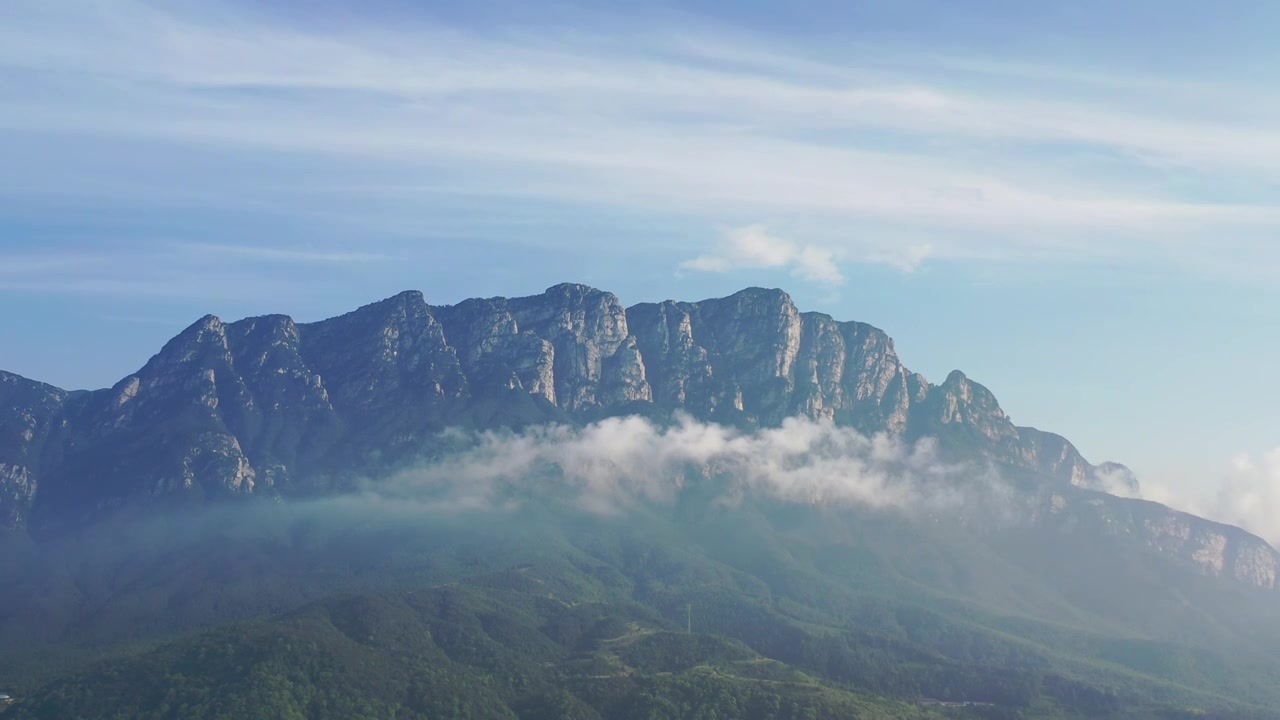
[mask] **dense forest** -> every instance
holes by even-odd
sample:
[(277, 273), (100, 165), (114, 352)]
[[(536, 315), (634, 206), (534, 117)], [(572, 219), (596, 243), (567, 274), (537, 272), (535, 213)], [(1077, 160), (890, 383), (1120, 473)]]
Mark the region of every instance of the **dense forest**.
[[(908, 643), (896, 645), (883, 638), (809, 632), (779, 618), (742, 612), (724, 620), (743, 624), (742, 641), (718, 633), (683, 633), (644, 608), (575, 601), (539, 591), (545, 581), (534, 567), (464, 583), (395, 594), (366, 595), (323, 602), (277, 618), (223, 627), (125, 658), (107, 660), (55, 682), (15, 706), (4, 718), (274, 719), (377, 718), (613, 718), (643, 720), (781, 719), (927, 717), (936, 709), (918, 702), (925, 698), (976, 703), (957, 711), (986, 718), (1131, 715), (1135, 704), (1159, 715), (1163, 709), (1053, 672), (994, 665), (999, 647), (961, 663)], [(762, 654), (750, 642), (791, 661), (787, 664)]]
[[(1270, 666), (1194, 644), (1109, 632), (1015, 611), (992, 612), (961, 601), (962, 595), (990, 591), (975, 562), (964, 577), (970, 588), (939, 593), (897, 576), (894, 553), (911, 553), (918, 572), (958, 572), (966, 567), (950, 555), (928, 560), (937, 544), (889, 517), (868, 514), (843, 519), (861, 524), (861, 538), (842, 539), (838, 558), (812, 539), (816, 518), (798, 518), (793, 509), (743, 507), (691, 516), (670, 512), (603, 518), (530, 504), (514, 515), (493, 516), (362, 515), (345, 506), (298, 514), (275, 507), (251, 522), (249, 511), (185, 517), (181, 528), (106, 528), (73, 542), (95, 552), (70, 558), (55, 546), (10, 546), (6, 569), (22, 580), (2, 589), (0, 680), (17, 698), (3, 719), (54, 718), (345, 718), (616, 718), (623, 719), (962, 717), (1262, 718), (1277, 690)], [(39, 582), (24, 563), (45, 563)], [(965, 535), (948, 528), (958, 553)]]

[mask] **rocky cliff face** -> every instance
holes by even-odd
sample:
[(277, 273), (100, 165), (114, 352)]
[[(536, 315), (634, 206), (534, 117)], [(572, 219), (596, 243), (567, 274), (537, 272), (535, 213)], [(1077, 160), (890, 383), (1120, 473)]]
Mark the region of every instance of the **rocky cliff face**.
[[(324, 491), (356, 474), (430, 452), (430, 440), (446, 427), (574, 421), (635, 412), (660, 416), (683, 410), (696, 418), (748, 427), (776, 425), (791, 415), (825, 418), (868, 434), (938, 438), (945, 451), (1024, 472), (1046, 485), (1136, 494), (1136, 481), (1124, 466), (1091, 464), (1063, 437), (1012, 423), (990, 391), (956, 370), (937, 386), (902, 365), (887, 334), (869, 325), (799, 311), (783, 291), (754, 288), (702, 302), (643, 303), (626, 309), (613, 294), (566, 283), (532, 297), (473, 299), (450, 306), (430, 306), (420, 292), (407, 292), (328, 320), (303, 325), (278, 314), (227, 323), (208, 315), (175, 337), (140, 370), (106, 390), (72, 393), (0, 372), (0, 523), (11, 528), (54, 518), (71, 522), (138, 499), (171, 502), (254, 495), (286, 495)], [(1221, 546), (1204, 568), (1264, 585), (1275, 583), (1275, 553), (1258, 540), (1208, 539), (1174, 545), (1178, 533), (1157, 522), (1132, 526), (1158, 545), (1198, 558)]]
[(429, 309), (444, 324), (445, 344), (460, 357), (472, 382), (489, 391), (498, 388), (522, 390), (537, 396), (569, 413), (620, 406), (633, 401), (651, 402), (653, 397), (635, 337), (629, 331), (626, 311), (614, 295), (579, 285), (558, 285), (539, 296), (512, 299), (500, 298), (469, 300), (454, 306)]
[[(910, 429), (919, 436), (935, 436), (954, 445), (972, 448), (994, 461), (1036, 472), (1064, 483), (1090, 489), (1109, 490), (1107, 479), (1127, 469), (1115, 462), (1096, 467), (1087, 462), (1073, 445), (1061, 436), (1033, 428), (1015, 426), (1003, 411), (992, 393), (957, 370), (952, 372), (940, 386), (922, 386)], [(1136, 481), (1130, 472), (1128, 479), (1136, 492)]]
[(653, 381), (655, 404), (667, 408), (681, 408), (701, 418), (758, 425), (775, 425), (792, 415), (831, 419), (866, 432), (905, 433), (910, 401), (907, 371), (901, 366), (888, 335), (866, 324), (836, 321), (826, 315), (799, 312), (785, 292), (750, 288), (728, 298), (691, 303), (640, 304), (627, 310), (643, 364)]
[(1043, 502), (1030, 513), (1037, 524), (1064, 533), (1087, 533), (1096, 537), (1110, 537), (1118, 540), (1135, 539), (1146, 549), (1161, 556), (1176, 558), (1205, 575), (1233, 580), (1252, 586), (1273, 589), (1280, 587), (1280, 554), (1258, 538), (1238, 528), (1210, 521), (1149, 502), (1107, 496), (1094, 492), (1067, 490), (1044, 495)]

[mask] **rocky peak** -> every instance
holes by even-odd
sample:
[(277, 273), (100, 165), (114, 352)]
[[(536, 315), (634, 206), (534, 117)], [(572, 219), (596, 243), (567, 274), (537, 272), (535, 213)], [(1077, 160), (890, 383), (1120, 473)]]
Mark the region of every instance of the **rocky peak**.
[(225, 401), (235, 405), (247, 403), (247, 390), (231, 368), (233, 363), (228, 342), (226, 325), (216, 316), (206, 315), (173, 338), (135, 374), (113, 387), (111, 402), (100, 411), (105, 415), (101, 419), (115, 429), (128, 424), (136, 417), (145, 418), (171, 417), (181, 407), (183, 415), (201, 418), (201, 423), (216, 416), (219, 404)]
[(269, 486), (289, 479), (289, 469), (300, 457), (309, 454), (317, 443), (331, 441), (339, 432), (340, 426), (322, 378), (302, 355), (302, 334), (299, 326), (287, 315), (268, 315), (239, 321), (226, 326), (233, 370), (249, 391), (244, 405), (224, 413), (223, 421), (232, 434), (239, 439), (245, 452)]
[(1003, 420), (1005, 415), (994, 395), (983, 385), (973, 382), (961, 371), (957, 369), (949, 374), (939, 389), (949, 400), (945, 407), (943, 422), (962, 422), (961, 413), (988, 413)]
[(723, 371), (728, 397), (737, 409), (768, 424), (778, 423), (787, 414), (789, 397), (795, 386), (795, 364), (801, 345), (802, 323), (800, 314), (787, 293), (776, 289), (749, 288), (722, 299), (705, 300), (696, 304), (698, 320), (717, 374)]
[(331, 402), (337, 407), (362, 412), (398, 409), (407, 403), (434, 405), (465, 395), (467, 384), (455, 351), (447, 344), (443, 328), (419, 291), (406, 291), (388, 299), (362, 307), (339, 317), (299, 326), (301, 356), (325, 382)]
[(270, 347), (297, 347), (300, 337), (297, 324), (287, 315), (275, 314), (242, 319), (227, 326), (226, 332), (233, 337), (236, 344), (243, 345), (258, 344)]
[(944, 382), (930, 393), (933, 424), (951, 427), (975, 435), (990, 444), (1004, 444), (1018, 441), (1018, 432), (1006, 416), (995, 397), (987, 388), (970, 380), (962, 371), (954, 370), (949, 374)]
[[(915, 436), (932, 435), (954, 446), (973, 449), (1000, 464), (1032, 471), (1056, 482), (1092, 489), (1106, 489), (1103, 482), (1119, 478), (1114, 468), (1100, 474), (1065, 437), (1031, 427), (1016, 426), (1002, 410), (994, 394), (984, 386), (972, 380), (959, 370), (953, 370), (940, 386), (930, 386), (921, 379), (916, 390), (920, 397), (913, 407), (912, 431)], [(1123, 494), (1137, 495), (1137, 480), (1130, 474), (1122, 483), (1133, 488)]]
[(541, 295), (509, 299), (472, 300), (436, 309), (465, 366), (480, 372), (487, 384), (523, 389), (571, 412), (635, 402), (653, 400), (635, 339), (630, 337), (625, 309), (613, 294), (579, 284), (563, 284), (550, 287)]
[[(745, 368), (756, 364), (755, 370), (774, 378), (791, 378), (800, 343), (801, 331), (801, 316), (789, 295), (778, 289), (749, 288), (722, 299), (706, 300), (698, 303), (700, 314), (719, 354), (739, 359)], [(757, 346), (752, 345), (752, 339), (763, 341)]]
[(511, 311), (522, 329), (529, 330), (555, 343), (566, 336), (576, 341), (595, 343), (605, 352), (611, 354), (628, 336), (625, 310), (615, 295), (582, 285), (561, 284), (547, 289), (543, 294), (513, 299), (508, 302)]
[(660, 303), (641, 303), (627, 309), (628, 327), (634, 335), (652, 390), (653, 402), (664, 408), (684, 408), (700, 416), (709, 416), (712, 412), (715, 392), (712, 386), (713, 371), (705, 348), (694, 340), (692, 305), (668, 300)]
[(148, 365), (164, 363), (173, 364), (191, 362), (198, 359), (202, 353), (226, 348), (225, 324), (216, 315), (208, 314), (193, 323), (168, 342)]

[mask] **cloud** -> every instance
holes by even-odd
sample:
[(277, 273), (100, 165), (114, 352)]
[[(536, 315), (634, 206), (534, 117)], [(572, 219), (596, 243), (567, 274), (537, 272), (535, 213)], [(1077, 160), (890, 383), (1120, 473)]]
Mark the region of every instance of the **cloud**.
[(1276, 547), (1280, 547), (1280, 447), (1256, 456), (1245, 454), (1236, 457), (1222, 474), (1215, 486), (1199, 492), (1153, 482), (1143, 482), (1141, 497), (1196, 515), (1220, 522), (1240, 527), (1259, 536)]
[[(785, 38), (738, 36), (702, 26), (676, 36), (660, 27), (607, 36), (541, 28), (476, 29), (417, 23), (288, 23), (280, 15), (237, 13), (220, 3), (98, 2), (60, 3), (14, 0), (0, 6), (0, 155), (31, 170), (0, 184), (0, 196), (12, 201), (35, 194), (139, 203), (269, 204), (287, 214), (348, 213), (393, 226), (409, 226), (468, 195), (542, 203), (565, 212), (602, 206), (691, 218), (708, 226), (768, 215), (789, 227), (813, 223), (786, 268), (822, 283), (838, 283), (837, 261), (886, 263), (910, 271), (924, 259), (1172, 263), (1204, 273), (1280, 266), (1273, 238), (1280, 216), (1274, 190), (1280, 167), (1280, 129), (1245, 112), (1252, 102), (1197, 103), (1204, 85), (1145, 84), (1116, 73), (1097, 78), (1072, 68), (1028, 69), (1038, 82), (1011, 81), (1010, 63), (921, 56), (896, 50), (851, 54), (836, 48), (792, 47)], [(708, 271), (735, 265), (734, 259), (714, 252), (689, 267)], [(1233, 237), (1233, 267), (1222, 267), (1222, 237)], [(903, 235), (923, 238), (906, 244), (882, 238)], [(1144, 88), (1143, 93), (1116, 93), (1115, 86)], [(334, 187), (362, 187), (361, 193), (333, 192)]]
[[(450, 448), (433, 462), (366, 485), (365, 492), (385, 503), (407, 502), (428, 510), (445, 512), (515, 510), (531, 498), (559, 498), (588, 513), (618, 515), (640, 502), (674, 504), (685, 490), (712, 491), (712, 501), (734, 505), (746, 498), (930, 514), (942, 512), (958, 517), (978, 507), (985, 518), (1024, 519), (1026, 509), (1015, 497), (1016, 491), (989, 466), (943, 461), (933, 437), (911, 443), (882, 434), (867, 436), (827, 420), (790, 417), (778, 427), (744, 431), (680, 415), (672, 425), (662, 425), (638, 416), (611, 418), (584, 426), (547, 425), (519, 432), (493, 431), (473, 434), (454, 429), (442, 436)], [(1259, 457), (1239, 456), (1214, 493), (1192, 496), (1156, 482), (1145, 483), (1137, 494), (1130, 470), (1118, 465), (1101, 467), (1095, 479), (1100, 490), (1122, 497), (1139, 497), (1212, 520), (1244, 528), (1280, 546), (1280, 452), (1280, 447)]]
[(1207, 516), (1220, 521), (1240, 526), (1266, 539), (1275, 546), (1280, 547), (1280, 447), (1255, 458), (1248, 455), (1241, 455), (1234, 460), (1230, 470), (1224, 478), (1216, 495), (1206, 509)]
[(238, 245), (203, 243), (180, 243), (173, 246), (180, 251), (200, 255), (227, 257), (237, 257), (251, 260), (298, 264), (341, 264), (379, 262), (392, 259), (388, 254), (371, 252), (320, 250), (316, 249), (269, 247), (260, 245)]
[(257, 297), (301, 296), (331, 292), (343, 279), (311, 273), (282, 274), (281, 266), (295, 266), (305, 271), (319, 264), (344, 269), (392, 259), (390, 255), (316, 247), (275, 246), (157, 241), (130, 242), (94, 241), (89, 248), (56, 248), (0, 254), (0, 291), (36, 295), (55, 293), (88, 294), (118, 298), (178, 298), (217, 302), (246, 300), (249, 287)]
[(803, 279), (830, 285), (840, 285), (845, 279), (836, 265), (837, 251), (813, 245), (800, 245), (770, 234), (761, 224), (726, 230), (714, 254), (702, 255), (680, 263), (678, 269), (722, 273), (737, 269), (776, 268), (788, 268), (792, 275)]
[(1143, 489), (1130, 469), (1122, 465), (1112, 463), (1108, 463), (1094, 468), (1090, 481), (1090, 487), (1115, 496), (1127, 498), (1141, 498), (1143, 494)]
[(451, 438), (463, 448), (435, 463), (369, 486), (369, 492), (423, 502), (429, 506), (472, 510), (511, 507), (533, 494), (544, 497), (560, 491), (585, 512), (614, 514), (639, 501), (672, 503), (690, 482), (719, 488), (721, 502), (734, 503), (749, 495), (794, 503), (848, 505), (927, 512), (958, 507), (974, 496), (991, 497), (1003, 487), (989, 471), (942, 462), (932, 439), (911, 444), (883, 435), (868, 437), (829, 422), (790, 417), (779, 427), (746, 432), (682, 417), (668, 428), (634, 416), (608, 419), (584, 427), (546, 426), (520, 433), (488, 432), (471, 438), (455, 433)]
[(920, 243), (889, 251), (879, 251), (871, 253), (868, 257), (869, 261), (887, 264), (905, 272), (911, 273), (918, 269), (923, 262), (935, 253), (933, 247), (930, 243)]

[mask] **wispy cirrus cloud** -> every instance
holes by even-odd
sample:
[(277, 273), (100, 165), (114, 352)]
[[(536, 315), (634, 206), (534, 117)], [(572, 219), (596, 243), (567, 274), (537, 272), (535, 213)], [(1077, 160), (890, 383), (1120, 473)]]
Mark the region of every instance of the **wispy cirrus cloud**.
[(186, 242), (173, 244), (173, 248), (179, 252), (212, 257), (237, 258), (253, 261), (280, 263), (324, 264), (339, 264), (381, 262), (391, 260), (392, 256), (384, 253), (336, 250), (325, 250), (300, 247), (275, 247), (259, 245), (240, 245)]
[(140, 298), (196, 298), (213, 301), (244, 298), (246, 282), (278, 292), (316, 286), (316, 277), (299, 283), (292, 275), (282, 277), (278, 271), (286, 265), (304, 271), (317, 266), (350, 267), (381, 263), (394, 259), (394, 255), (322, 246), (206, 243), (165, 241), (111, 242), (99, 240), (86, 249), (63, 248), (0, 252), (0, 290), (30, 294), (71, 293)]
[[(50, 3), (16, 0), (0, 9), (0, 125), (11, 143), (44, 143), (48, 165), (39, 170), (51, 187), (91, 194), (145, 196), (146, 181), (124, 187), (103, 173), (76, 172), (84, 159), (58, 153), (60, 139), (134, 143), (156, 151), (201, 148), (225, 158), (217, 173), (176, 168), (152, 185), (194, 184), (209, 197), (307, 207), (332, 183), (398, 188), (380, 198), (377, 215), (409, 222), (461, 193), (572, 207), (636, 209), (740, 227), (762, 224), (781, 237), (805, 237), (783, 263), (764, 255), (727, 257), (716, 238), (685, 269), (782, 268), (819, 283), (839, 283), (841, 263), (878, 262), (909, 271), (930, 261), (981, 260), (1167, 263), (1203, 268), (1227, 235), (1246, 268), (1280, 258), (1271, 239), (1280, 227), (1280, 130), (1224, 103), (1188, 112), (1205, 88), (1172, 82), (1117, 96), (1125, 78), (966, 59), (810, 52), (781, 40), (736, 35), (712, 28), (674, 34), (661, 27), (602, 42), (587, 35), (547, 30), (471, 30), (416, 23), (303, 24), (210, 2), (173, 4), (143, 1)], [(323, 261), (282, 248), (279, 260)], [(1011, 74), (1036, 79), (1035, 85), (1007, 81)], [(1223, 185), (1255, 190), (1224, 194)]]

